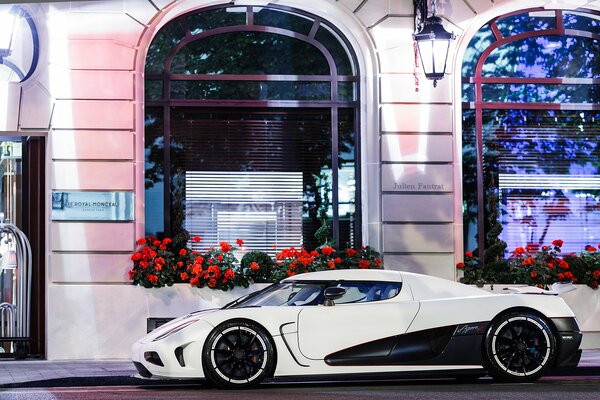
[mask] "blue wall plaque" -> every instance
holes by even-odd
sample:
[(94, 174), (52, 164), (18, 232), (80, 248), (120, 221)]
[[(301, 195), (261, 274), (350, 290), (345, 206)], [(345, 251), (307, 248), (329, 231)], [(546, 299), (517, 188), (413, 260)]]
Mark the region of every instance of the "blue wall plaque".
[(52, 192), (52, 220), (59, 221), (130, 221), (134, 220), (134, 201), (132, 192)]

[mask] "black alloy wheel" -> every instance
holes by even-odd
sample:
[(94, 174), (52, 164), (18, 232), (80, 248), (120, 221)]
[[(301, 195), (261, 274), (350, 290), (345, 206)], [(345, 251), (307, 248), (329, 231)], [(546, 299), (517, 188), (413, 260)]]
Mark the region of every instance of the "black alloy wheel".
[(234, 321), (222, 323), (212, 331), (205, 343), (203, 354), (203, 365), (206, 377), (218, 387), (227, 389), (252, 387), (259, 384), (265, 377), (269, 376), (274, 367), (275, 357), (274, 347), (271, 339), (264, 329), (250, 321)]
[(534, 314), (525, 312), (505, 314), (491, 324), (486, 333), (484, 344), (484, 360), (489, 373), (497, 380), (507, 382), (531, 382), (542, 376), (546, 370), (553, 365), (556, 354), (556, 339), (552, 331), (544, 319)]

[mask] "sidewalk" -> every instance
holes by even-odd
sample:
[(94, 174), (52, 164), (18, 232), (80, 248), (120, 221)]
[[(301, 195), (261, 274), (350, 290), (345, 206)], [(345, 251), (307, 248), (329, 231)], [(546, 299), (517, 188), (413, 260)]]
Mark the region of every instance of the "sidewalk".
[[(0, 388), (22, 387), (91, 386), (136, 385), (161, 384), (161, 381), (153, 381), (143, 380), (134, 376), (137, 372), (131, 362), (127, 360), (85, 360), (63, 361), (27, 360), (17, 361), (0, 359)], [(571, 375), (600, 375), (600, 350), (584, 350), (578, 368)]]

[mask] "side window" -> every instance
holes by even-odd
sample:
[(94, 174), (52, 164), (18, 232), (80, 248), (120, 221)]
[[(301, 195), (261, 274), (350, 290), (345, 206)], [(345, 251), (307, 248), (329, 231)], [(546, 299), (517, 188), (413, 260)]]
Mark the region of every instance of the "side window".
[(339, 299), (334, 302), (337, 304), (360, 303), (384, 300), (392, 298), (399, 294), (401, 287), (401, 283), (397, 282), (341, 282), (338, 286), (346, 288), (346, 293)]

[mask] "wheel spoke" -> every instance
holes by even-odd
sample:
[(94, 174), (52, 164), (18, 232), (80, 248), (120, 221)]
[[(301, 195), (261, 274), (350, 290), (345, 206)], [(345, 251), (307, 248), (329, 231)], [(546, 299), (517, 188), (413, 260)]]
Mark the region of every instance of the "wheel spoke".
[(229, 349), (230, 350), (234, 348), (235, 348), (235, 344), (230, 340), (228, 336), (223, 336), (222, 339), (222, 343), (226, 345)]

